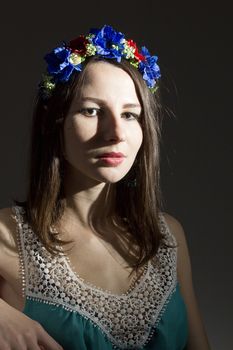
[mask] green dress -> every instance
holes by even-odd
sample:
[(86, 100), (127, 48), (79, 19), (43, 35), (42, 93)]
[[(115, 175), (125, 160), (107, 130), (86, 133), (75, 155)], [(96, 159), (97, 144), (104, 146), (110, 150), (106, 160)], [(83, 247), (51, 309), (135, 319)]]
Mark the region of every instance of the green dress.
[[(23, 207), (13, 205), (12, 209), (17, 223), (18, 237), (23, 285), (23, 289), (26, 300), (23, 312), (29, 317), (39, 322), (50, 335), (67, 350), (107, 350), (114, 349), (181, 350), (186, 348), (188, 333), (188, 326), (186, 308), (180, 292), (176, 270), (177, 248), (171, 247), (161, 243), (156, 258), (149, 261), (142, 275), (128, 292), (120, 295), (115, 294), (92, 285), (84, 280), (74, 272), (67, 257), (62, 254), (54, 257), (43, 246), (25, 219)], [(159, 224), (164, 237), (163, 241), (167, 243), (176, 244), (175, 238), (169, 230), (162, 213), (159, 214)]]

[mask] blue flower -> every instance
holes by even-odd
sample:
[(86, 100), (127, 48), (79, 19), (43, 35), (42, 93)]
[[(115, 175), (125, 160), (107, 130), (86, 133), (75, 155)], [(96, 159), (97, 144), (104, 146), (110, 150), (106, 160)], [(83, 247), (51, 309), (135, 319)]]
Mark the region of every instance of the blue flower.
[(122, 51), (124, 48), (124, 36), (121, 32), (117, 32), (110, 26), (106, 25), (99, 29), (91, 29), (90, 33), (95, 35), (94, 36), (91, 40), (92, 44), (97, 47), (95, 48), (97, 49), (96, 54), (104, 57), (105, 56), (108, 58), (115, 58), (119, 63), (121, 60), (122, 55)]
[(54, 77), (54, 81), (68, 81), (74, 69), (81, 71), (81, 66), (80, 64), (75, 66), (69, 60), (69, 58), (71, 51), (65, 47), (56, 47), (52, 52), (48, 54), (44, 57), (48, 65), (47, 69), (48, 73)]
[(143, 56), (147, 57), (150, 57), (150, 54), (148, 50), (144, 45), (141, 49), (141, 52), (140, 52)]
[(99, 29), (92, 28), (87, 36), (82, 35), (71, 41), (68, 45), (64, 42), (58, 47), (54, 49), (44, 57), (47, 63), (47, 71), (46, 78), (41, 82), (40, 86), (41, 90), (46, 96), (50, 96), (55, 87), (57, 82), (67, 82), (74, 71), (82, 71), (83, 67), (82, 65), (85, 60), (94, 55), (98, 55), (107, 59), (115, 59), (118, 63), (123, 58), (129, 61), (134, 67), (140, 71), (147, 85), (154, 93), (157, 88), (157, 81), (161, 76), (159, 67), (157, 63), (158, 56), (151, 56), (147, 48), (144, 46), (139, 50), (136, 44), (132, 39), (126, 41), (124, 34), (116, 31), (110, 25), (105, 25)]
[(145, 61), (141, 61), (138, 68), (141, 73), (142, 73), (143, 77), (143, 78), (146, 82), (148, 86), (148, 87), (152, 88), (155, 86), (156, 82), (161, 76), (160, 69), (156, 62), (157, 62), (158, 58), (157, 56), (150, 56), (149, 52), (148, 51), (145, 47), (143, 47), (141, 52), (144, 56), (145, 54), (146, 59)]

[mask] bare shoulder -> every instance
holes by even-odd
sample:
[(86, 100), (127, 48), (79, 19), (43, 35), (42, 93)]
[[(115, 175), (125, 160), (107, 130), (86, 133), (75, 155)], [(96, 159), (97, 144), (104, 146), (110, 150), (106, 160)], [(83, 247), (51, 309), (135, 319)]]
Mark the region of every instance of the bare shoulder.
[(185, 243), (186, 242), (185, 233), (182, 225), (178, 219), (171, 215), (167, 213), (164, 212), (162, 213), (168, 226), (170, 231), (174, 236), (177, 242), (178, 246), (179, 246)]
[(169, 229), (175, 238), (177, 243), (177, 256), (178, 254), (177, 261), (177, 270), (179, 282), (181, 283), (181, 288), (184, 283), (187, 283), (187, 279), (189, 279), (191, 283), (192, 276), (191, 265), (190, 256), (185, 233), (182, 225), (178, 219), (177, 219), (173, 216), (167, 213), (163, 213), (164, 218)]
[(181, 289), (183, 286), (183, 284), (186, 284), (188, 279), (189, 280), (191, 284), (192, 277), (191, 264), (189, 251), (186, 239), (186, 236), (182, 225), (178, 219), (171, 215), (163, 212), (163, 215), (167, 225), (171, 233), (172, 233), (176, 240), (177, 244), (177, 267), (178, 279), (181, 285)]
[(0, 298), (7, 302), (10, 305), (16, 308), (21, 311), (23, 308), (24, 303), (24, 299), (22, 295), (22, 282), (20, 272), (20, 265), (18, 249), (17, 244), (17, 223), (14, 217), (13, 218), (14, 214), (11, 207), (0, 209)]
[(2, 265), (2, 261), (4, 261), (7, 254), (12, 253), (16, 253), (17, 249), (16, 229), (16, 225), (17, 225), (13, 217), (11, 216), (13, 215), (11, 207), (8, 207), (0, 209), (0, 248), (1, 252), (0, 257), (0, 270)]

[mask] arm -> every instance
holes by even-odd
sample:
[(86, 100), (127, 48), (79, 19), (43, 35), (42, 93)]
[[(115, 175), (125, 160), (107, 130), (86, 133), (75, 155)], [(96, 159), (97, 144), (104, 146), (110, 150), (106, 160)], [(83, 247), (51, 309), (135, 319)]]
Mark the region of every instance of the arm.
[(0, 350), (9, 350), (13, 349), (17, 350), (32, 349), (38, 350), (42, 349), (51, 350), (62, 350), (62, 348), (43, 328), (39, 323), (31, 319), (20, 311), (22, 308), (20, 300), (22, 299), (21, 294), (21, 287), (20, 283), (18, 257), (15, 235), (16, 228), (13, 220), (11, 217), (11, 208), (5, 208), (0, 210)]
[(187, 350), (210, 350), (210, 346), (207, 337), (204, 326), (201, 316), (193, 285), (192, 276), (191, 265), (189, 253), (184, 231), (179, 221), (170, 215), (164, 213), (165, 219), (171, 231), (174, 235), (177, 241), (178, 245), (178, 253), (177, 268), (178, 278), (182, 295), (187, 308), (189, 328), (189, 335), (187, 347)]

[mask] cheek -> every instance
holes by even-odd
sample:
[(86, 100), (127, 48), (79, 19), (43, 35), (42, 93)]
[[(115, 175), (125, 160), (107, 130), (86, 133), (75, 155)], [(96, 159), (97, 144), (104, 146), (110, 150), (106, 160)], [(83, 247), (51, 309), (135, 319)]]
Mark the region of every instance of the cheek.
[(143, 134), (141, 126), (137, 125), (139, 126), (135, 129), (135, 131), (132, 136), (131, 140), (132, 144), (132, 147), (134, 147), (135, 153), (136, 151), (137, 153), (140, 148), (142, 144), (143, 138)]
[(73, 119), (69, 124), (67, 124), (64, 130), (64, 136), (65, 142), (66, 144), (83, 145), (88, 141), (94, 136), (96, 132), (96, 128), (91, 127), (86, 123), (82, 123), (82, 125)]

